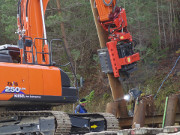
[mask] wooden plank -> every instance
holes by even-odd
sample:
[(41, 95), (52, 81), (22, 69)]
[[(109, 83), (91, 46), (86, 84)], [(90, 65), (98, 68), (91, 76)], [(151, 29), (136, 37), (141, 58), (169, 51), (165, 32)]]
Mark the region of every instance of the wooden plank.
[(176, 94), (172, 94), (174, 95), (169, 96), (168, 100), (167, 109), (165, 122), (165, 126), (173, 126), (174, 125), (176, 113), (178, 104), (178, 96)]
[(180, 113), (180, 93), (178, 96), (178, 104), (177, 109), (177, 113)]
[(122, 128), (127, 127), (131, 127), (133, 119), (133, 117), (129, 117), (125, 118), (121, 118), (117, 119), (119, 120), (119, 126)]
[(145, 118), (146, 106), (146, 100), (143, 99), (139, 101), (136, 101), (135, 107), (133, 120), (132, 127), (132, 128), (136, 128), (136, 126), (138, 123), (140, 127), (144, 127), (145, 122)]
[[(158, 115), (154, 116), (149, 116), (145, 118), (145, 125), (160, 124), (162, 124), (163, 119), (163, 115)], [(119, 120), (119, 126), (123, 128), (124, 127), (131, 127), (133, 119), (133, 117), (130, 117), (126, 118), (121, 118), (117, 119)], [(175, 119), (175, 123), (180, 123), (180, 113), (177, 113)]]
[[(128, 117), (127, 114), (126, 109), (126, 105), (124, 105), (126, 104), (122, 105), (121, 101), (116, 101), (118, 102), (111, 102), (107, 104), (106, 108), (106, 112), (109, 113), (113, 114), (114, 115), (118, 118), (121, 118)], [(123, 111), (124, 110), (126, 111)]]

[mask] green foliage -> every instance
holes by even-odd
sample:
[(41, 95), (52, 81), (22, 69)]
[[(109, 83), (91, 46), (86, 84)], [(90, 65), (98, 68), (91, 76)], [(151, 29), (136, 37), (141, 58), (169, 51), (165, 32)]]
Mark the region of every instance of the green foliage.
[[(58, 26), (60, 26), (60, 24), (63, 20), (62, 16), (55, 14), (53, 15), (47, 16), (46, 21), (46, 27), (52, 27), (52, 28), (57, 25)], [(53, 20), (53, 21), (52, 22), (52, 20)]]
[(17, 22), (16, 15), (17, 11), (15, 10), (17, 10), (16, 5), (17, 7), (17, 0), (5, 0), (0, 2), (0, 28), (1, 32), (0, 35), (1, 37), (0, 44), (7, 44), (5, 43), (15, 44), (17, 43), (18, 37), (15, 33), (17, 28)]
[(85, 98), (88, 102), (92, 102), (94, 98), (94, 90), (93, 90), (89, 93), (90, 94), (85, 97)]
[(151, 48), (155, 51), (157, 51), (159, 47), (159, 42), (160, 38), (157, 34), (152, 38), (151, 42), (152, 42)]
[(107, 100), (110, 96), (108, 93), (104, 93), (103, 96), (103, 100)]
[(93, 59), (98, 65), (99, 63), (99, 56), (96, 54), (93, 55)]
[(158, 34), (157, 33), (154, 37), (154, 38), (151, 39), (151, 46), (146, 48), (145, 47), (140, 49), (142, 50), (140, 51), (145, 51), (145, 54), (141, 55), (141, 57), (147, 65), (148, 64), (158, 63), (159, 60), (167, 57), (167, 53), (169, 49), (168, 47), (167, 47), (163, 49), (159, 49), (160, 47), (159, 42), (160, 38)]
[[(163, 86), (159, 92), (156, 99), (155, 98), (155, 103), (157, 110), (158, 113), (163, 113), (164, 107), (165, 98), (170, 95), (176, 93), (178, 90), (179, 92), (179, 84), (178, 80), (174, 80), (174, 78), (170, 76), (164, 83)], [(163, 80), (167, 74), (167, 72), (166, 71), (162, 71), (160, 72), (154, 76), (153, 76), (147, 80), (145, 84), (147, 84), (143, 91), (147, 93), (145, 94), (151, 94), (155, 95)], [(163, 73), (165, 72), (166, 74)]]
[(159, 51), (159, 56), (157, 58), (158, 60), (163, 59), (165, 59), (168, 55), (169, 47), (167, 47)]
[(80, 51), (76, 49), (73, 49), (71, 52), (72, 55), (75, 61), (77, 61), (80, 56)]

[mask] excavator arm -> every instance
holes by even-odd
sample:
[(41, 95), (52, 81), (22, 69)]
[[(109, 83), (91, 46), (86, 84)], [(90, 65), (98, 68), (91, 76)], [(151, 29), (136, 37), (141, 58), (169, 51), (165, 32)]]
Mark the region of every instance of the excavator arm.
[(50, 1), (48, 0), (19, 0), (18, 4), (17, 21), (18, 28), (17, 32), (19, 35), (19, 40), (18, 44), (20, 49), (21, 57), (21, 63), (33, 63), (42, 65), (45, 64), (47, 65), (51, 63), (50, 58), (50, 53), (49, 49), (50, 47), (47, 40), (46, 30), (45, 25), (44, 16), (48, 2)]

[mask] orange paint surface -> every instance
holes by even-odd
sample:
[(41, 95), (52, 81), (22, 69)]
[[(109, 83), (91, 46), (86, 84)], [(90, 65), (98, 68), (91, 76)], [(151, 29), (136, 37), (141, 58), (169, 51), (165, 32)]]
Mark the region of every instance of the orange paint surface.
[(44, 66), (34, 65), (20, 64), (10, 63), (4, 63), (0, 62), (0, 100), (8, 100), (14, 95), (13, 91), (12, 93), (4, 93), (3, 95), (3, 92), (7, 86), (10, 87), (15, 87), (15, 88), (19, 87), (24, 94), (29, 95), (42, 95), (61, 96), (62, 94), (61, 76), (59, 68), (53, 67)]
[[(38, 64), (49, 64), (49, 55), (45, 55), (45, 62), (43, 61), (43, 57), (41, 53), (44, 51), (45, 53), (49, 53), (49, 49), (47, 47), (43, 48), (43, 40), (41, 39), (36, 39), (35, 41), (35, 38), (43, 38), (43, 33), (44, 33), (43, 29), (43, 25), (41, 11), (40, 4), (40, 0), (29, 0), (28, 2), (28, 6), (26, 6), (27, 2), (27, 0), (22, 0), (21, 3), (21, 19), (23, 26), (24, 27), (22, 28), (18, 18), (18, 26), (21, 30), (24, 28), (26, 30), (25, 33), (26, 39), (31, 39), (28, 37), (31, 37), (34, 44), (36, 46), (37, 52), (41, 52), (37, 54), (37, 60)], [(28, 63), (32, 63), (32, 53), (28, 52), (27, 52), (27, 61)], [(43, 4), (44, 14), (49, 0), (43, 0)], [(31, 50), (31, 47), (26, 47), (26, 50), (29, 51)], [(33, 47), (34, 49), (34, 57), (35, 55), (35, 47)], [(23, 37), (19, 36), (19, 40), (20, 39)], [(21, 56), (23, 55), (21, 51)], [(25, 15), (27, 14), (27, 16)], [(45, 46), (47, 46), (46, 44)], [(27, 10), (27, 13), (26, 12)]]
[[(112, 9), (113, 11), (112, 6), (106, 6), (103, 1), (104, 0), (95, 0), (97, 8), (99, 15), (100, 21), (103, 21), (101, 22), (105, 21), (109, 21), (109, 15), (112, 11)], [(116, 4), (116, 0), (113, 0), (112, 4), (115, 5)], [(108, 2), (109, 4), (110, 0), (105, 0), (107, 4)]]

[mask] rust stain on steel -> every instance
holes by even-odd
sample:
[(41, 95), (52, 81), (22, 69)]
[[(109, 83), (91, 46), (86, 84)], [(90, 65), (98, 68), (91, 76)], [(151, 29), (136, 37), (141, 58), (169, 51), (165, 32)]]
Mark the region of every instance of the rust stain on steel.
[[(158, 124), (162, 124), (163, 116), (164, 115), (158, 115), (154, 116), (149, 116), (145, 118), (145, 125)], [(119, 120), (119, 126), (123, 128), (124, 127), (130, 127), (132, 125), (133, 117), (130, 117), (126, 118), (121, 118), (117, 119)], [(180, 121), (180, 113), (177, 113), (175, 119), (175, 123), (179, 123)]]

